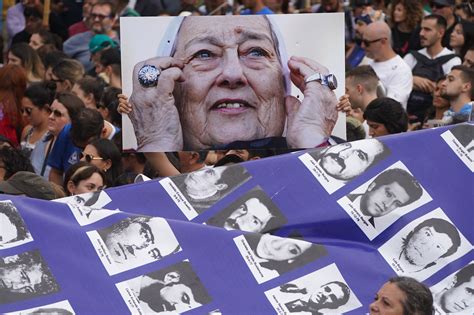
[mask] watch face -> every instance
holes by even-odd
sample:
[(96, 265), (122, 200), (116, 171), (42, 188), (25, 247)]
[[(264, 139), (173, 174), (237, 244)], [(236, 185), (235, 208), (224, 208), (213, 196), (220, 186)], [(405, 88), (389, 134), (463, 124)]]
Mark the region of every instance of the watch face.
[(336, 78), (333, 74), (329, 74), (326, 78), (328, 85), (328, 86), (331, 90), (335, 90), (337, 87), (337, 80)]

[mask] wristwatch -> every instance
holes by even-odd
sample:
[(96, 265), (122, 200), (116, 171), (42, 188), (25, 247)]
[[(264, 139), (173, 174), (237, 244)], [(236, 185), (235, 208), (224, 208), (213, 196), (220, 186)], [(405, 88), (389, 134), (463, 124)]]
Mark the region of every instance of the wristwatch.
[(337, 80), (335, 76), (333, 74), (323, 75), (317, 72), (305, 79), (305, 83), (307, 83), (313, 81), (317, 81), (321, 83), (323, 85), (328, 87), (332, 90), (335, 90), (337, 87)]

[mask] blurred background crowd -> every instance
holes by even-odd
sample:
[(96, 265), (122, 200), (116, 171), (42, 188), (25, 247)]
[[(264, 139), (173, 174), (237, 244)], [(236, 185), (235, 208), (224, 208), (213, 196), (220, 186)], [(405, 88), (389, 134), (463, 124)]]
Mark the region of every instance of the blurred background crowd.
[[(472, 104), (474, 83), (474, 8), (470, 0), (353, 0), (346, 2), (335, 0), (242, 0), (238, 1), (214, 0), (50, 0), (23, 0), (19, 2), (3, 0), (0, 82), (0, 192), (26, 195), (38, 198), (51, 199), (127, 184), (140, 180), (183, 173), (285, 153), (278, 150), (242, 150), (145, 154), (121, 150), (121, 114), (117, 111), (121, 86), (120, 17), (184, 15), (293, 14), (343, 12), (345, 28), (346, 93), (339, 99), (338, 110), (346, 112), (347, 141), (399, 133), (472, 120)], [(319, 30), (312, 33), (315, 39)]]

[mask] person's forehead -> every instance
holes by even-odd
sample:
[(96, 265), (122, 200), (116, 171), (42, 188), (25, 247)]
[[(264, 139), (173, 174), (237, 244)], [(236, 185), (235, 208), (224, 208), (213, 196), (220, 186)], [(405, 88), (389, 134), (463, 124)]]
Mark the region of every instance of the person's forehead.
[(229, 16), (205, 17), (191, 16), (186, 18), (185, 18), (178, 34), (178, 49), (183, 47), (192, 39), (206, 37), (228, 38), (230, 36), (234, 36), (238, 37), (249, 32), (261, 34), (267, 36), (271, 41), (271, 33), (268, 21), (264, 17), (258, 16), (237, 16), (227, 17)]
[(367, 40), (371, 40), (376, 37), (377, 30), (375, 26), (376, 25), (371, 24), (366, 26), (363, 34), (363, 38)]
[[(51, 107), (53, 110), (56, 109), (62, 112), (67, 111), (66, 107), (61, 103), (57, 100), (55, 99), (52, 104)], [(54, 74), (53, 75), (54, 77)]]
[(270, 212), (268, 208), (256, 198), (252, 198), (248, 200), (247, 199), (246, 203), (248, 207), (248, 211), (255, 215), (261, 214), (262, 215), (266, 215), (270, 214)]
[(434, 28), (436, 25), (436, 21), (433, 19), (426, 19), (422, 20), (422, 24), (421, 22), (422, 27), (430, 28)]
[(369, 140), (365, 140), (354, 142), (352, 144), (352, 150), (361, 150), (367, 153), (378, 148), (379, 146), (377, 141), (372, 139), (367, 139)]
[(451, 71), (448, 75), (448, 77), (452, 77), (457, 79), (460, 78), (460, 72), (462, 71), (458, 70), (454, 69), (455, 70), (451, 70)]
[(154, 218), (152, 219), (146, 223), (144, 223), (146, 226), (150, 228), (150, 232), (156, 231), (160, 231), (164, 232), (164, 229), (168, 229), (168, 227), (166, 221), (160, 219)]
[(110, 14), (111, 12), (111, 7), (107, 4), (95, 4), (92, 9), (92, 13), (101, 13)]
[(407, 190), (401, 185), (397, 182), (393, 182), (393, 183), (388, 184), (388, 186), (395, 195), (396, 198), (402, 200), (410, 199), (409, 198), (409, 196)]

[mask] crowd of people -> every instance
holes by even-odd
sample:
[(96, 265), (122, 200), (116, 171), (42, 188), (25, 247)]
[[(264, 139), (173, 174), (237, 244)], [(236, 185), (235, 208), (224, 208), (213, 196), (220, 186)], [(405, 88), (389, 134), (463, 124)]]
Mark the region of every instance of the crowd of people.
[[(287, 149), (275, 149), (192, 151), (169, 153), (140, 153), (132, 150), (122, 151), (121, 113), (130, 113), (131, 107), (121, 89), (120, 18), (129, 16), (292, 14), (344, 12), (346, 60), (345, 94), (338, 100), (337, 109), (346, 113), (347, 141), (375, 137), (472, 120), (472, 102), (474, 90), (474, 15), (472, 3), (462, 0), (353, 0), (348, 3), (336, 0), (305, 1), (297, 0), (244, 0), (238, 1), (210, 0), (204, 1), (188, 0), (176, 1), (138, 0), (132, 4), (125, 0), (85, 0), (81, 2), (52, 1), (47, 24), (43, 19), (45, 7), (40, 0), (23, 0), (15, 4), (4, 1), (6, 36), (3, 41), (3, 65), (0, 69), (0, 180), (0, 190), (5, 193), (22, 194), (50, 199), (99, 190), (149, 178), (168, 176), (285, 153)], [(343, 139), (330, 138), (325, 144), (333, 144)], [(38, 191), (30, 193), (32, 182)]]

